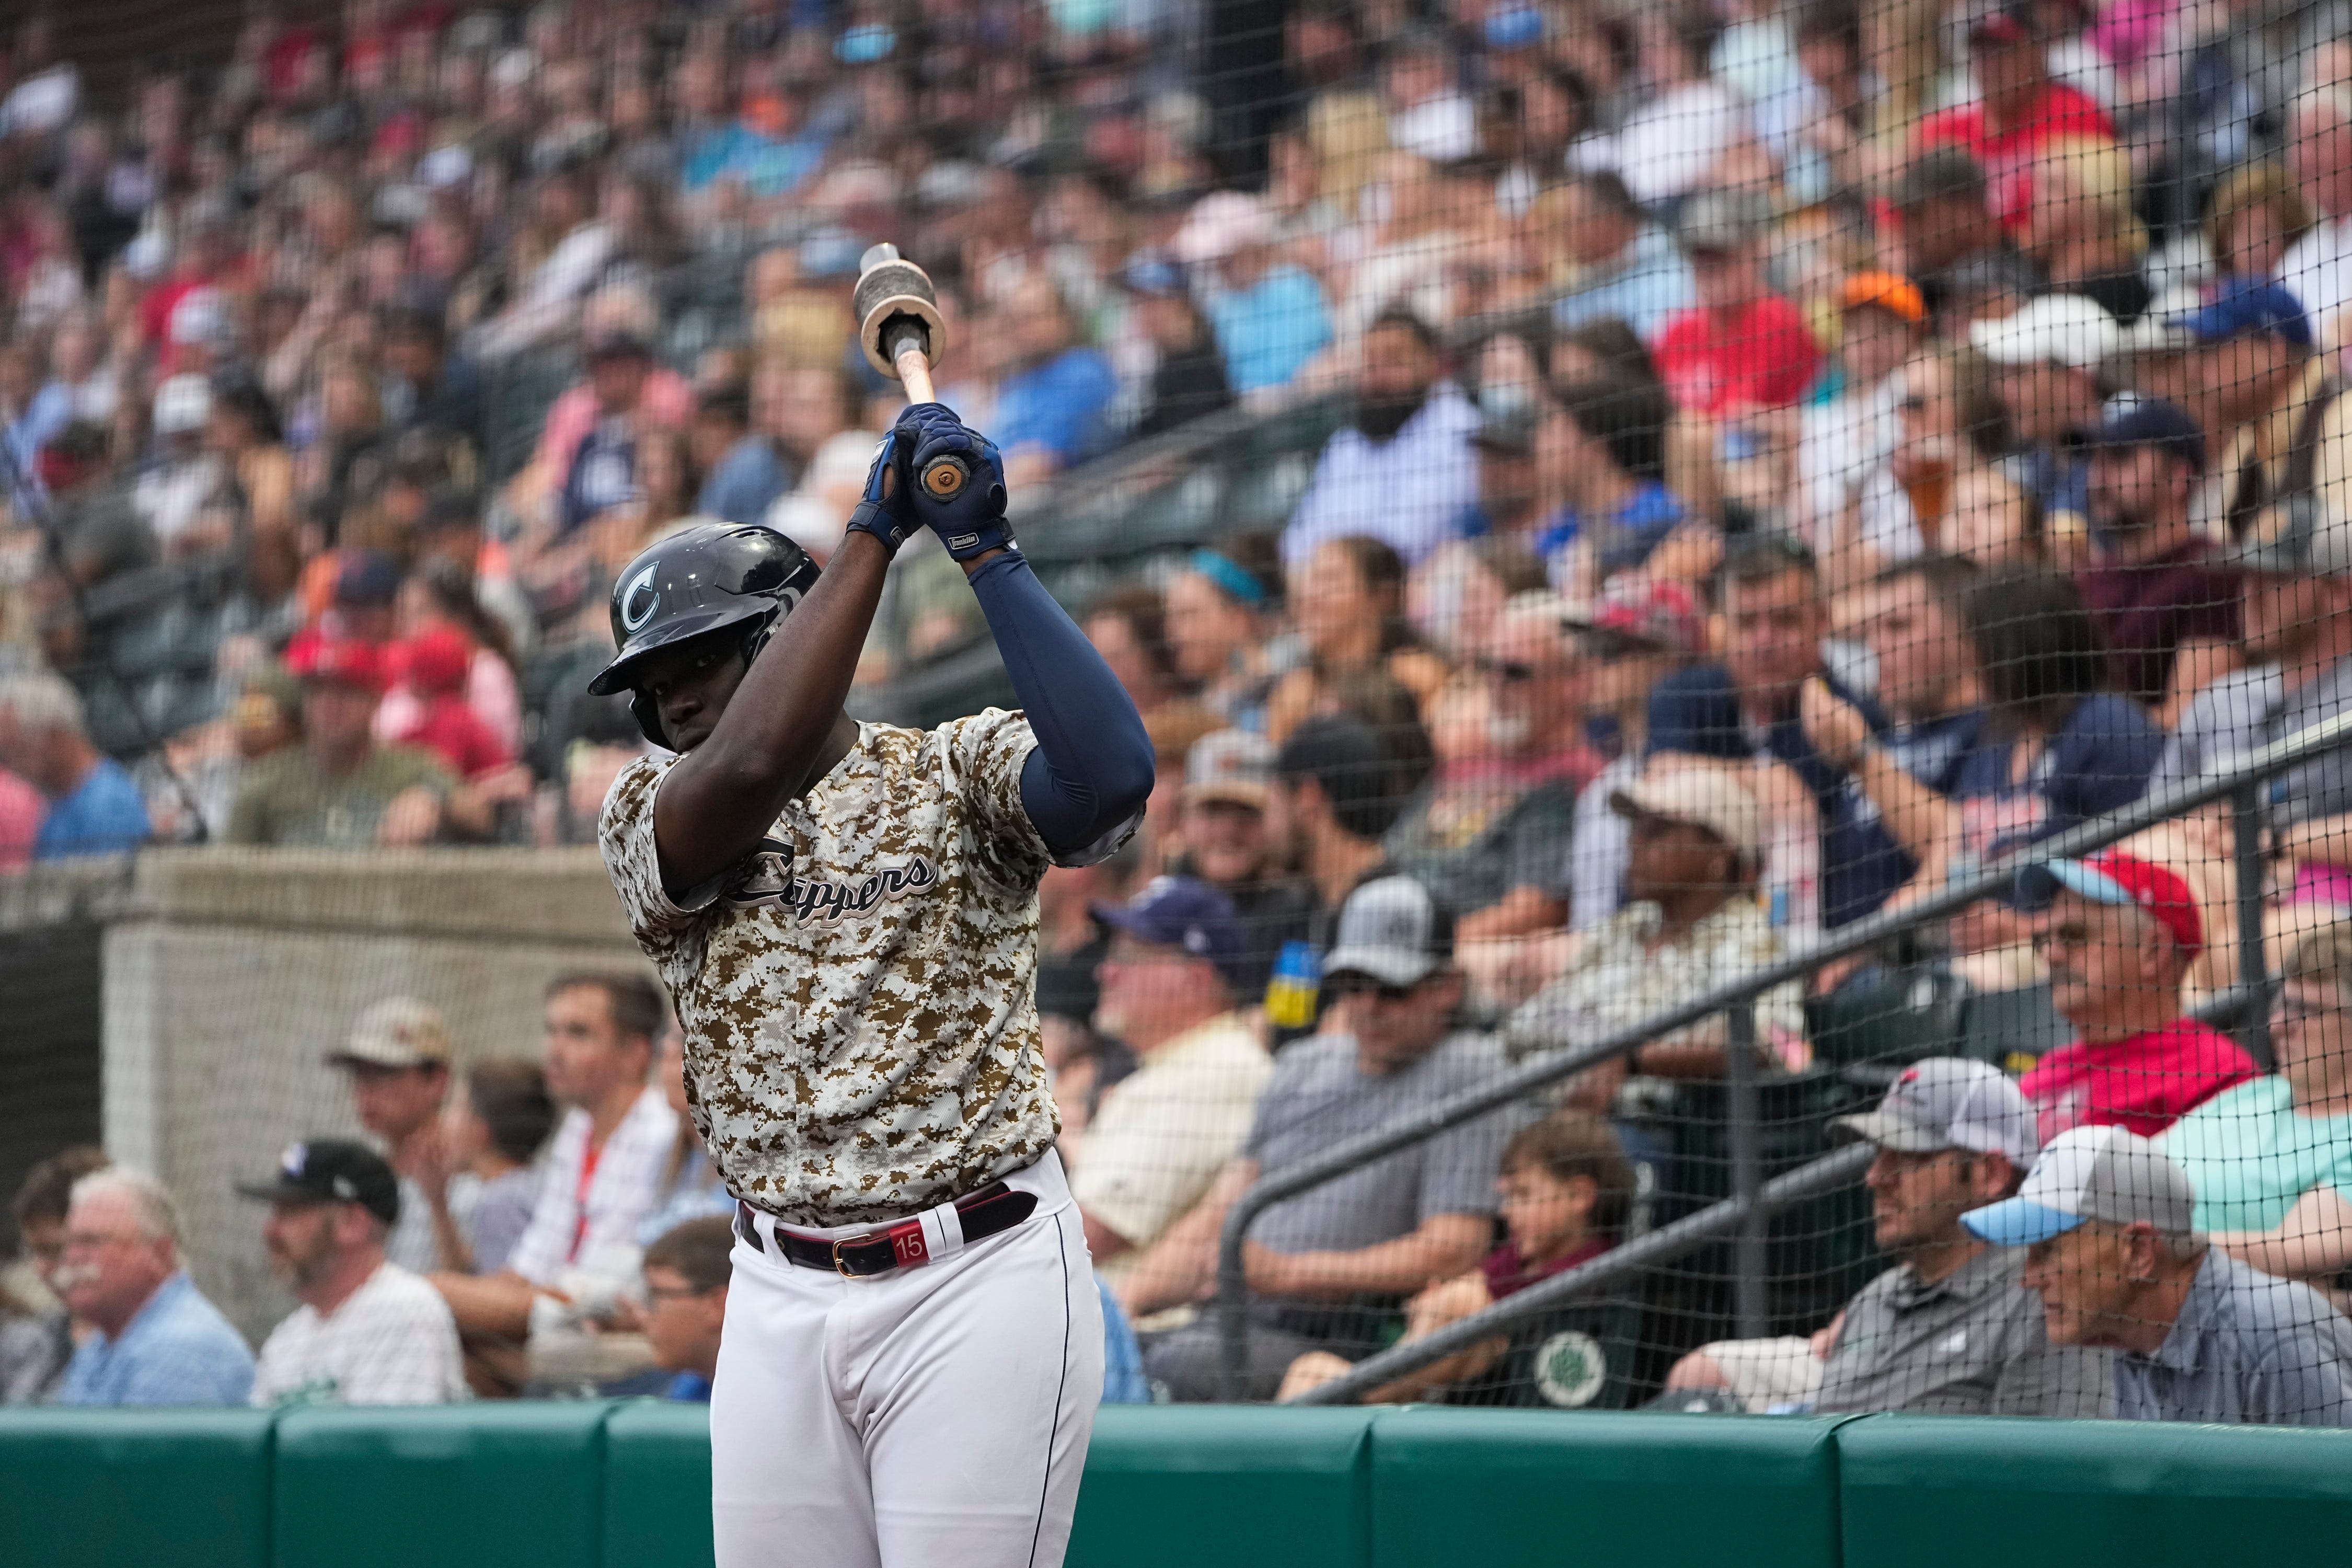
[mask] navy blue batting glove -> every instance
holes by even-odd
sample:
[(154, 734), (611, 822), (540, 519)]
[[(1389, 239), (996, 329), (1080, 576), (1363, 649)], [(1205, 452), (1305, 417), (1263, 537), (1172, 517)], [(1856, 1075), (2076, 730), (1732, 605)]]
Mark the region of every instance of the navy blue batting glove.
[(912, 513), (940, 536), (950, 557), (961, 563), (995, 548), (1013, 548), (1014, 543), (1005, 515), (1007, 493), (1001, 455), (992, 441), (964, 425), (941, 404), (911, 406), (901, 417), (899, 428), (914, 436), (908, 468)]
[(878, 539), (891, 554), (923, 524), (912, 509), (908, 459), (920, 433), (910, 426), (911, 408), (903, 411), (898, 423), (881, 439), (859, 501), (847, 521), (845, 530), (866, 532)]

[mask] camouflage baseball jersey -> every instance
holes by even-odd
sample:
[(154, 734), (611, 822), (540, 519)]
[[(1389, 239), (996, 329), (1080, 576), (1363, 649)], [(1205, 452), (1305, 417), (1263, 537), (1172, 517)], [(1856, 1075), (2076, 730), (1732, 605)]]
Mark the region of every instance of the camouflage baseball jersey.
[(993, 709), (926, 731), (865, 723), (848, 756), (779, 816), (759, 851), (679, 906), (663, 889), (655, 847), (654, 802), (671, 763), (642, 758), (622, 770), (602, 809), (601, 849), (638, 942), (664, 974), (684, 1029), (687, 1093), (694, 1120), (731, 1191), (793, 1223), (819, 1226), (892, 1219), (974, 1191), (1040, 1157), (1055, 1141), (1059, 1122), (1045, 1081), (1034, 996), (1039, 882), (1050, 858), (1021, 801), (1019, 777), (1034, 739), (1024, 716)]

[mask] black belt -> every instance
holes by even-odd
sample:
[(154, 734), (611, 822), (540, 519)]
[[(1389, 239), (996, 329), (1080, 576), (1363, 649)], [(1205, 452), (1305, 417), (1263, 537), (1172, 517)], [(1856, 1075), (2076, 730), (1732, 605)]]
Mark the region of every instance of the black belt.
[[(776, 1253), (788, 1262), (811, 1268), (833, 1271), (850, 1279), (866, 1278), (932, 1261), (919, 1218), (908, 1218), (867, 1233), (830, 1241), (794, 1235), (779, 1225), (772, 1230)], [(1031, 1216), (1038, 1202), (1035, 1194), (1013, 1190), (1002, 1181), (954, 1203), (965, 1242), (975, 1242), (1015, 1227)], [(739, 1200), (733, 1226), (738, 1237), (757, 1250), (767, 1251), (766, 1244), (752, 1221), (753, 1207)]]

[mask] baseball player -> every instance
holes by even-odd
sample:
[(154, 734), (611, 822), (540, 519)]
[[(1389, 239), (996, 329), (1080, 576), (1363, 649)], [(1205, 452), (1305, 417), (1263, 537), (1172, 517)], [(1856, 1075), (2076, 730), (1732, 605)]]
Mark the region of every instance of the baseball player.
[[(695, 523), (648, 548), (618, 579), (610, 609), (619, 652), (591, 690), (629, 690), (640, 726), (677, 757), (634, 762), (616, 778), (601, 816), (601, 848), (638, 942), (669, 984), (684, 1034), (688, 1100), (706, 1144), (739, 1203), (734, 1268), (711, 1407), (714, 1531), (719, 1568), (1001, 1568), (1062, 1562), (1103, 1371), (1101, 1315), (1081, 1225), (1058, 1161), (1034, 1001), (1039, 879), (1050, 863), (1088, 865), (1132, 833), (1153, 781), (1152, 750), (1137, 712), (1108, 668), (1013, 548), (997, 448), (938, 404), (910, 406), (884, 441), (840, 548), (822, 572), (791, 541), (762, 528)], [(938, 532), (979, 597), (1024, 713), (991, 710), (926, 731), (851, 721), (842, 709), (895, 549), (923, 526)], [(959, 464), (970, 479), (947, 500), (912, 479)]]

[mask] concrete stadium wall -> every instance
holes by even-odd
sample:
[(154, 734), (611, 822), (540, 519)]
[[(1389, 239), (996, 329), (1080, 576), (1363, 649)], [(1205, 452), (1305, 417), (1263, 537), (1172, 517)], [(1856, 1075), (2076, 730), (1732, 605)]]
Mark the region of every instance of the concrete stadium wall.
[[(2352, 1529), (2352, 1432), (1899, 1416), (1780, 1418), (1408, 1409), (1360, 1410), (1128, 1406), (1100, 1412), (1067, 1560), (1075, 1568), (1547, 1568), (1565, 1563), (1654, 1568), (1981, 1568), (1988, 1563), (2160, 1568), (2328, 1560)], [(689, 1568), (710, 1562), (709, 1434), (705, 1408), (644, 1402), (505, 1404), (403, 1410), (189, 1411), (0, 1410), (0, 1535), (13, 1562), (73, 1568), (153, 1562), (186, 1568), (392, 1568), (424, 1563), (490, 1568)], [(779, 1456), (778, 1487), (791, 1487), (789, 1455)]]
[(104, 1132), (116, 1158), (156, 1171), (180, 1195), (189, 1218), (192, 1268), (199, 1285), (256, 1342), (292, 1304), (268, 1276), (255, 1206), (234, 1197), (230, 1184), (266, 1173), (285, 1144), (303, 1136), (357, 1132), (341, 1077), (321, 1062), (365, 1006), (388, 995), (415, 994), (442, 1009), (461, 1063), (485, 1054), (538, 1052), (541, 990), (554, 974), (577, 967), (644, 967), (594, 851), (425, 850), (364, 855), (213, 849), (148, 851), (138, 858), (129, 887), (108, 914), (103, 950)]

